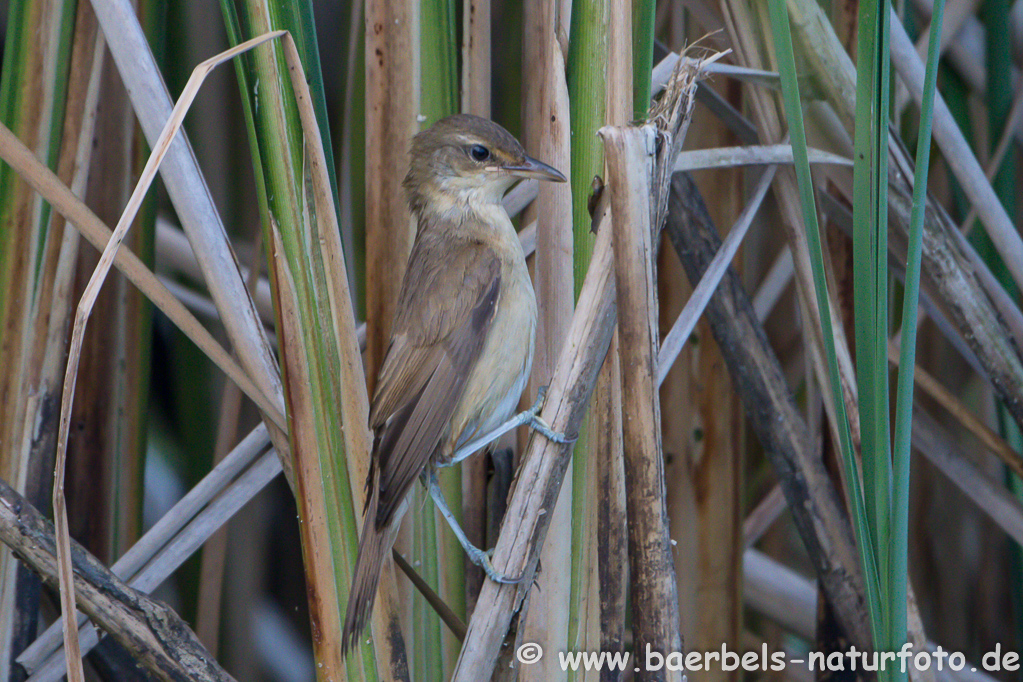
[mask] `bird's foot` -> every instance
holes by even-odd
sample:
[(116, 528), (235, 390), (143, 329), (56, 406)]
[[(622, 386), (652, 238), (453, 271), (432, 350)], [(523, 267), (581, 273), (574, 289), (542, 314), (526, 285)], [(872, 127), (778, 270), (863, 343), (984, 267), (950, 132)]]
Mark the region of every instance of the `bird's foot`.
[(536, 402), (526, 412), (529, 416), (528, 425), (534, 430), (545, 436), (549, 440), (555, 443), (564, 444), (570, 444), (578, 440), (579, 435), (570, 436), (553, 430), (548, 423), (538, 415), (544, 403), (548, 388), (547, 386), (541, 386), (538, 391), (538, 396)]
[(568, 436), (562, 433), (553, 430), (543, 419), (538, 416), (533, 416), (530, 422), (530, 427), (534, 430), (543, 435), (549, 440), (555, 443), (564, 444), (571, 444), (578, 440), (578, 435), (574, 436)]
[(465, 548), (469, 559), (476, 565), (481, 567), (489, 578), (493, 581), (502, 584), (517, 584), (523, 581), (524, 574), (516, 578), (512, 578), (498, 571), (492, 564), (491, 559), (494, 549), (484, 551), (475, 547), (470, 548)]

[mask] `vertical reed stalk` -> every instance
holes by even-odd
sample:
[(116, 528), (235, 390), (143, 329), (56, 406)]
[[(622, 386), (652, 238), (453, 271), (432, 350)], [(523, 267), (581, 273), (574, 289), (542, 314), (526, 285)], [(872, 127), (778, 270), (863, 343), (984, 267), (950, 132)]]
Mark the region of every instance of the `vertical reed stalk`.
[[(985, 97), (988, 113), (988, 135), (993, 153), (1001, 136), (1009, 131), (1009, 126), (1019, 125), (1009, 119), (1014, 95), (1013, 80), (1013, 64), (1010, 41), (1010, 32), (1003, 29), (1010, 24), (1010, 4), (1004, 0), (989, 0), (983, 3), (981, 15), (986, 30), (985, 59), (987, 82)], [(1016, 156), (1010, 152), (998, 166), (989, 169), (988, 177), (992, 179), (992, 186), (1011, 221), (1016, 224), (1016, 199), (1019, 192)], [(982, 231), (974, 230), (970, 238), (1004, 289), (1012, 293), (1017, 305), (1020, 300), (1019, 292), (1015, 291), (1010, 273), (995, 249), (989, 237)], [(1004, 404), (999, 401), (996, 407), (999, 433), (1018, 452), (1023, 451), (1023, 434)], [(1023, 549), (1016, 547), (1014, 551), (1014, 572), (1013, 587), (1015, 615), (1017, 627), (1023, 626)], [(1005, 475), (1010, 487), (1019, 499), (1023, 500), (1023, 480), (1006, 469)], [(932, 19), (938, 16), (937, 1)]]
[[(619, 325), (623, 411), (630, 417), (623, 420), (629, 537), (634, 644), (633, 649), (641, 657), (652, 651), (665, 655), (682, 650), (676, 585), (668, 530), (657, 374), (658, 323), (654, 265), (656, 252), (653, 244), (651, 174), (655, 150), (655, 130), (651, 125), (638, 128), (602, 128), (607, 160), (615, 258), (615, 276)], [(681, 673), (664, 669), (640, 672), (639, 680), (681, 680)]]
[[(542, 182), (536, 204), (538, 221), (534, 284), (538, 307), (535, 356), (526, 399), (531, 400), (540, 387), (548, 384), (568, 330), (574, 305), (571, 176), (568, 185)], [(536, 29), (527, 26), (527, 33), (537, 29), (538, 69), (527, 73), (527, 78), (539, 80), (539, 117), (530, 123), (539, 131), (538, 140), (531, 135), (527, 138), (527, 151), (570, 176), (571, 160), (570, 108), (565, 69), (568, 32), (571, 20), (565, 4), (557, 0), (534, 0)], [(544, 568), (538, 582), (542, 599), (532, 600), (521, 627), (523, 640), (538, 643), (548, 651), (565, 650), (567, 643), (571, 579), (572, 547), (572, 486), (569, 478), (562, 489), (558, 502), (552, 510), (552, 530), (544, 547), (541, 561)], [(520, 679), (553, 680), (563, 676), (555, 658), (545, 657), (540, 663), (520, 670)]]
[(342, 240), (348, 262), (352, 296), (357, 319), (365, 319), (365, 208), (364, 204), (365, 158), (365, 49), (364, 2), (352, 2), (344, 34), (346, 38), (343, 101), (341, 118), (338, 169), (338, 194)]
[[(785, 2), (776, 1), (769, 4), (770, 17), (783, 89), (783, 102), (792, 145), (798, 182), (798, 205), (791, 193), (782, 194), (789, 216), (800, 211), (805, 229), (792, 235), (800, 262), (801, 288), (810, 291), (803, 294), (805, 306), (816, 314), (820, 322), (819, 353), (824, 359), (815, 360), (822, 385), (826, 382), (831, 394), (828, 414), (841, 449), (846, 484), (849, 490), (847, 498), (852, 509), (852, 519), (870, 614), (875, 613), (878, 604), (877, 567), (873, 555), (873, 545), (866, 522), (861, 484), (854, 457), (853, 441), (843, 381), (849, 369), (839, 362), (848, 358), (841, 327), (834, 316), (828, 290), (821, 240), (806, 153), (806, 144), (788, 13)], [(850, 638), (866, 647), (869, 635), (861, 631), (854, 603), (849, 603), (851, 595), (842, 593), (850, 586), (826, 576), (833, 605)], [(762, 119), (772, 115), (765, 105), (761, 107)], [(812, 271), (812, 282), (807, 282), (806, 268)], [(776, 134), (777, 119), (772, 122), (772, 133)]]
[[(3, 357), (0, 367), (0, 477), (18, 491), (28, 494), (30, 502), (44, 506), (48, 487), (37, 482), (50, 476), (57, 419), (52, 413), (59, 402), (61, 363), (65, 345), (64, 329), (71, 306), (68, 296), (70, 269), (61, 259), (72, 259), (77, 238), (58, 221), (50, 222), (50, 208), (7, 164), (0, 166), (0, 347)], [(65, 111), (76, 3), (21, 0), (9, 4), (0, 93), (0, 121), (52, 169), (57, 169)], [(13, 648), (34, 633), (39, 585), (6, 548), (0, 548), (0, 677), (11, 671)], [(40, 449), (25, 446), (37, 441)]]
[[(101, 295), (95, 321), (87, 333), (73, 419), (81, 425), (69, 456), (69, 498), (72, 535), (102, 559), (111, 563), (131, 546), (140, 533), (149, 390), (152, 304), (120, 273), (112, 273)], [(128, 99), (111, 60), (104, 60), (97, 98), (101, 102), (86, 196), (88, 204), (105, 224), (115, 224), (129, 197), (132, 179), (140, 172), (148, 150), (136, 130)], [(124, 244), (152, 268), (155, 244), (156, 192), (150, 192)], [(80, 250), (77, 299), (99, 255), (91, 245), (83, 243)], [(89, 9), (89, 22), (95, 26), (95, 16)], [(93, 540), (82, 531), (92, 528)]]
[[(945, 0), (936, 0), (934, 4), (921, 111), (914, 180), (913, 202), (910, 219), (908, 253), (902, 316), (900, 366), (898, 377), (893, 450), (893, 474), (891, 508), (890, 554), (887, 568), (891, 601), (887, 640), (882, 646), (890, 650), (900, 648), (907, 639), (909, 587), (908, 582), (908, 539), (911, 443), (913, 420), (914, 369), (916, 360), (917, 320), (922, 254), (923, 225), (927, 199), (927, 185), (935, 93)], [(907, 673), (897, 669), (890, 677), (897, 680), (907, 680)], [(881, 163), (887, 165), (886, 154)], [(922, 625), (913, 629), (922, 632)], [(915, 598), (912, 602), (915, 611)]]
[[(603, 174), (603, 149), (596, 132), (606, 123), (609, 14), (609, 0), (593, 0), (574, 4), (567, 70), (572, 132), (571, 165), (574, 247), (574, 294), (577, 298), (590, 262), (594, 238), (588, 206), (594, 178)], [(598, 551), (598, 457), (612, 456), (615, 429), (609, 379), (613, 360), (609, 360), (595, 391), (594, 402), (601, 405), (585, 423), (574, 451), (572, 488), (571, 591), (568, 633), (568, 645), (571, 650), (599, 650), (600, 558)], [(617, 17), (626, 19), (631, 15), (627, 12)], [(569, 671), (569, 679), (575, 678), (575, 672)]]
[[(213, 656), (218, 656), (222, 615), (221, 608), (222, 594), (224, 590), (224, 572), (227, 555), (228, 527), (224, 525), (203, 545), (197, 595), (196, 635)], [(224, 386), (217, 423), (217, 432), (213, 455), (213, 466), (217, 465), (240, 442), (238, 429), (243, 403), (243, 392), (234, 384), (229, 382)], [(261, 271), (261, 261), (263, 257), (262, 221), (255, 228), (251, 243), (252, 252), (246, 284), (253, 296)], [(259, 191), (261, 214), (266, 215), (265, 191)], [(251, 126), (251, 107), (245, 99), (246, 120)], [(244, 76), (241, 65), (237, 64), (237, 69)]]
[[(367, 0), (365, 14), (365, 302), (367, 332), (364, 359), (368, 388), (372, 396), (377, 372), (386, 352), (391, 323), (413, 238), (413, 229), (401, 185), (408, 162), (408, 143), (416, 131), (420, 103), (419, 70), (419, 4), (417, 0)], [(401, 595), (403, 632), (411, 632), (411, 589), (403, 585), (395, 596)], [(403, 534), (398, 540), (397, 547), (407, 549), (409, 544)]]
[[(459, 81), (456, 3), (452, 0), (420, 0), (419, 42), (420, 46), (419, 91), (421, 130), (445, 116), (457, 113), (459, 106)], [(407, 515), (412, 526), (413, 543), (412, 558), (417, 569), (459, 617), (465, 617), (464, 551), (422, 486), (415, 485), (411, 493), (410, 511)], [(461, 644), (441, 622), (433, 608), (416, 591), (413, 595), (413, 642), (410, 646), (410, 672), (413, 679), (444, 679), (449, 676)], [(462, 505), (461, 469), (444, 468), (438, 475), (445, 498), (458, 518)], [(402, 175), (408, 166), (407, 140), (404, 161), (400, 168)]]
[[(374, 638), (341, 661), (341, 621), (357, 548), (362, 486), (369, 452), (368, 411), (348, 283), (329, 174), (332, 168), (323, 150), (330, 145), (314, 34), (311, 29), (311, 5), (253, 1), (236, 6), (224, 2), (225, 17), (246, 37), (285, 27), (296, 37), (252, 52), (242, 96), (253, 99), (250, 138), (253, 156), (265, 185), (268, 215), (264, 225), (281, 346), (298, 505), (318, 679), (389, 679), (407, 675), (401, 639), (392, 637), (398, 626), (389, 575), (384, 578), (371, 623)], [(292, 92), (296, 81), (314, 89), (300, 94), (305, 109), (300, 109)], [(308, 68), (308, 81), (298, 67), (297, 58)]]
[[(745, 466), (744, 417), (719, 344), (712, 331), (708, 315), (703, 315), (670, 368), (660, 367), (663, 441), (669, 518), (678, 585), (682, 638), (690, 652), (739, 647), (743, 621), (742, 548), (743, 471)], [(692, 179), (705, 195), (715, 199), (707, 205), (713, 225), (734, 229), (750, 201), (750, 192), (759, 185), (761, 169), (719, 168), (692, 173)], [(700, 280), (688, 283), (685, 270), (672, 249), (662, 249), (658, 259), (658, 293), (662, 335), (684, 310)], [(762, 229), (771, 223), (762, 207), (757, 209), (758, 220), (742, 240), (741, 250), (731, 260), (736, 269), (755, 273), (756, 263), (775, 247)], [(696, 112), (687, 136), (689, 146), (704, 148), (729, 146), (736, 139), (719, 118)], [(735, 84), (715, 78), (700, 84), (732, 103), (737, 103)], [(741, 672), (715, 667), (703, 673), (703, 682), (725, 682), (739, 679)], [(705, 33), (697, 26), (687, 36), (693, 41)], [(680, 37), (673, 47), (684, 49), (686, 37)]]
[(650, 74), (653, 64), (653, 54), (656, 11), (656, 0), (633, 0), (632, 17), (633, 72), (633, 118), (639, 120), (645, 117), (649, 108), (651, 95)]
[[(596, 460), (597, 478), (597, 536), (599, 592), (599, 650), (613, 652), (623, 650), (626, 618), (626, 600), (628, 593), (628, 539), (622, 423), (621, 372), (618, 335), (616, 331), (612, 336), (607, 355), (596, 382), (590, 414), (593, 436), (592, 458)], [(605, 91), (607, 125), (625, 126), (631, 118), (633, 85), (631, 0), (612, 0), (608, 13), (617, 19), (609, 23), (607, 39), (608, 51)], [(602, 212), (607, 211), (609, 195), (605, 186), (604, 199), (596, 209), (592, 224), (599, 224)], [(603, 229), (611, 230), (610, 221), (605, 220)], [(607, 177), (606, 166), (601, 175)]]
[[(463, 3), (461, 104), (463, 112), (489, 118), (491, 109), (491, 0), (468, 0)], [(488, 456), (475, 456), (461, 463), (462, 483), (461, 490), (463, 515), (462, 528), (471, 542), (478, 547), (487, 547), (487, 484)], [(485, 576), (483, 570), (475, 565), (466, 557), (462, 562), (464, 567), (465, 603), (465, 618), (470, 615)]]
[[(888, 564), (891, 492), (890, 487), (891, 473), (888, 383), (889, 379), (886, 350), (888, 331), (887, 244), (889, 51), (888, 44), (889, 3), (885, 0), (874, 0), (859, 4), (857, 56), (857, 80), (853, 191), (853, 273), (857, 284), (854, 293), (856, 366), (861, 426), (863, 485), (867, 528), (876, 556), (878, 600), (885, 612), (890, 597), (889, 577), (885, 568)], [(891, 616), (875, 613), (875, 646), (884, 647), (889, 643), (878, 639), (878, 635), (888, 631)], [(843, 456), (852, 457), (853, 452), (845, 452)]]
[(366, 37), (365, 64), (366, 103), (365, 110), (366, 300), (367, 338), (365, 360), (368, 385), (371, 392), (388, 343), (391, 322), (412, 241), (413, 234), (401, 184), (408, 161), (408, 143), (417, 130), (420, 90), (416, 77), (418, 70), (418, 2), (414, 0), (367, 0), (365, 21)]

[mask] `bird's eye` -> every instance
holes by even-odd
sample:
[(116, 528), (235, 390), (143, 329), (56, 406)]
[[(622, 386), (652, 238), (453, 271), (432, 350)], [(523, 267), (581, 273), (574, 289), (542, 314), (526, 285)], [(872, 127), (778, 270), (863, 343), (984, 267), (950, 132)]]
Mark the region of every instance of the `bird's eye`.
[(478, 144), (470, 146), (469, 152), (470, 156), (477, 162), (483, 162), (489, 159), (492, 153), (485, 147)]

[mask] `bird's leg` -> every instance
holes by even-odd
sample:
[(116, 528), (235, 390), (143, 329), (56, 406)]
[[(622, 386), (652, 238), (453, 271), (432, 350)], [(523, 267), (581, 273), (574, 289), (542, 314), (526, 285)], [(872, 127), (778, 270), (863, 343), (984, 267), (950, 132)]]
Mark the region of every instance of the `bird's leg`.
[(490, 553), (476, 547), (469, 541), (452, 513), (448, 507), (438, 482), (436, 471), (431, 468), (422, 475), (423, 481), (441, 514), (448, 523), (453, 532), (472, 562), (483, 569), (489, 578), (495, 582), (507, 584), (515, 584), (521, 582), (523, 575), (516, 578), (511, 578), (497, 571), (490, 561)]
[(458, 463), (511, 430), (526, 424), (543, 435), (549, 440), (556, 443), (566, 444), (574, 442), (578, 437), (569, 437), (552, 429), (539, 415), (540, 410), (543, 406), (547, 390), (546, 386), (539, 388), (537, 401), (528, 409), (516, 415), (490, 432), (474, 440), (457, 450), (450, 460), (442, 466), (450, 466)]

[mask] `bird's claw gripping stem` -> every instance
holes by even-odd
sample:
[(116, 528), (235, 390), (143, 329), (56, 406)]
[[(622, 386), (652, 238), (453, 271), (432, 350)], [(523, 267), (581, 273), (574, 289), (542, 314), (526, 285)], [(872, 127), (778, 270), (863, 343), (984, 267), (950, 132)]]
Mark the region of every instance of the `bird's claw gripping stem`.
[(488, 577), (493, 581), (502, 584), (517, 584), (523, 581), (525, 575), (521, 575), (515, 578), (510, 577), (498, 571), (493, 565), (491, 561), (493, 550), (484, 551), (470, 545), (470, 548), (466, 548), (466, 552), (470, 560), (476, 565), (482, 568)]
[(546, 397), (548, 386), (541, 386), (538, 391), (538, 396), (536, 401), (531, 408), (524, 413), (529, 415), (529, 427), (538, 432), (554, 443), (565, 444), (570, 444), (578, 440), (578, 435), (571, 437), (559, 432), (553, 430), (548, 423), (538, 415), (543, 406)]

